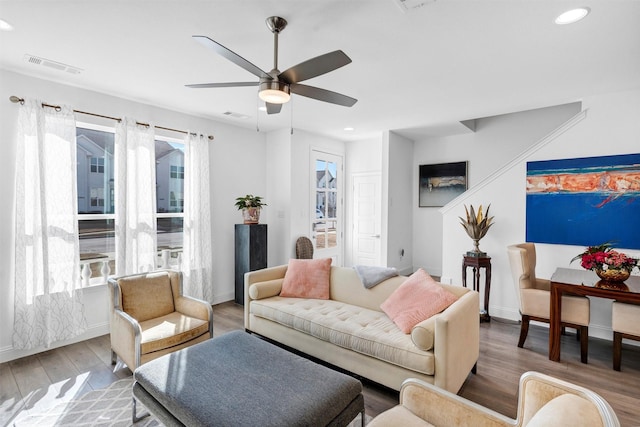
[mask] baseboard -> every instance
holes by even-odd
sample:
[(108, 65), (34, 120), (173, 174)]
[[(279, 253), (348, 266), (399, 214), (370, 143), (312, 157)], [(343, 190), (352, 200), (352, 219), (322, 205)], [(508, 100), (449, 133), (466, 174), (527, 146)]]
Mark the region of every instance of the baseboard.
[(11, 346), (7, 346), (0, 349), (0, 363), (4, 363), (9, 361), (28, 356), (52, 349), (87, 340), (110, 333), (109, 323), (105, 322), (91, 326), (82, 334), (73, 339), (53, 343), (48, 349), (42, 346), (27, 350), (23, 350), (15, 349)]

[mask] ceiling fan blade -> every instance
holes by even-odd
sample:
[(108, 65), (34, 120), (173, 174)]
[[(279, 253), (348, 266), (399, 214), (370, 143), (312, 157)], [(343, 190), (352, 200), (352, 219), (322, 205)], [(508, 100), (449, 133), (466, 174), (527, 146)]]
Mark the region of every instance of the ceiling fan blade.
[(357, 99), (338, 93), (323, 89), (311, 86), (299, 84), (290, 84), (290, 91), (296, 94), (322, 101), (344, 106), (349, 107), (353, 106), (357, 101)]
[(288, 83), (297, 83), (332, 71), (348, 64), (352, 62), (350, 58), (341, 50), (337, 50), (308, 60), (289, 68), (281, 73), (278, 78)]
[(192, 84), (184, 85), (190, 88), (216, 88), (235, 87), (258, 86), (260, 82), (228, 82), (224, 83), (214, 83)]
[(215, 51), (217, 53), (230, 61), (260, 78), (269, 78), (269, 76), (266, 72), (224, 46), (205, 36), (194, 35), (193, 38), (204, 46)]
[(276, 114), (280, 112), (282, 108), (282, 104), (265, 103), (266, 105), (267, 110), (267, 114)]

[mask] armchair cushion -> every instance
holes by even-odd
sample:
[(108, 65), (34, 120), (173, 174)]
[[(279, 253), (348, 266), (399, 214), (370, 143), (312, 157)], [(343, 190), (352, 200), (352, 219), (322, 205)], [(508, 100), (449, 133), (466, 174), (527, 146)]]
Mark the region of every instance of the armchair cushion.
[(593, 403), (581, 397), (571, 394), (563, 394), (551, 400), (538, 410), (527, 424), (527, 427), (561, 427), (571, 425), (586, 427), (602, 427), (601, 416)]
[(122, 300), (122, 309), (135, 319), (140, 322), (159, 317), (172, 313), (175, 309), (174, 304), (174, 298), (169, 276), (165, 273), (159, 273), (155, 274), (141, 275), (122, 278), (118, 281), (120, 287)]
[(178, 312), (174, 312), (167, 315), (140, 322), (142, 332), (141, 337), (141, 353), (146, 354), (180, 345), (206, 333), (209, 329), (208, 321), (203, 320), (190, 317)]

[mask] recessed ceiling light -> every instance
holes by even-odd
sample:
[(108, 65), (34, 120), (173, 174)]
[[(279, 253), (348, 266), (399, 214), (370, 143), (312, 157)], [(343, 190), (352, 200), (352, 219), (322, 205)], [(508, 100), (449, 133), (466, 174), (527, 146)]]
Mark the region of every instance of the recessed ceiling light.
[(579, 21), (587, 16), (590, 12), (590, 8), (586, 7), (582, 7), (580, 8), (573, 9), (565, 12), (560, 15), (555, 19), (555, 23), (559, 25), (571, 24)]
[(15, 28), (13, 26), (6, 21), (0, 19), (0, 30), (3, 31), (11, 31)]
[(354, 128), (352, 127), (346, 127), (345, 126), (344, 131), (354, 131)]

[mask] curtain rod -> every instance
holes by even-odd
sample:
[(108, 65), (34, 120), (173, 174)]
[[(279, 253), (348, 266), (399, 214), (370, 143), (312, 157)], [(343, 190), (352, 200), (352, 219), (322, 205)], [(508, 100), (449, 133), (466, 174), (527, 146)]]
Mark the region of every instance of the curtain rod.
[[(84, 111), (74, 109), (73, 111), (76, 113), (98, 117), (113, 120), (119, 122), (123, 119)], [(188, 134), (189, 132), (181, 130), (165, 127), (159, 126), (155, 126), (155, 128), (163, 130), (185, 134)], [(24, 99), (16, 96), (10, 96), (9, 98), (10, 102), (24, 104)], [(48, 104), (43, 102), (41, 107), (48, 107), (53, 108), (57, 111), (61, 110), (61, 106)], [(144, 126), (151, 126), (147, 123), (135, 122), (139, 125)], [(214, 136), (208, 135), (208, 140), (214, 140)], [(197, 133), (191, 133), (191, 135), (197, 135)]]

